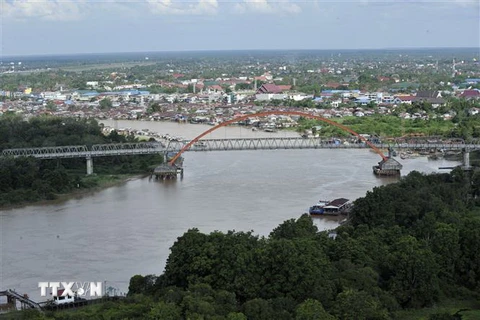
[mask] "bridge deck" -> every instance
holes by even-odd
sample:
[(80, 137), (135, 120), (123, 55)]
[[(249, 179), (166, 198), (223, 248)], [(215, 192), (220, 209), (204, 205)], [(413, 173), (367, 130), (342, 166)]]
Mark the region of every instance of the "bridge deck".
[[(153, 154), (172, 152), (179, 152), (189, 141), (171, 141), (165, 144), (160, 142), (138, 143), (112, 144), (94, 145), (89, 149), (85, 146), (67, 146), (36, 148), (7, 149), (2, 151), (2, 156), (6, 157), (10, 156), (14, 157), (29, 156), (42, 159), (71, 158), (85, 158), (111, 156), (119, 156)], [(245, 150), (264, 150), (287, 149), (365, 149), (370, 147), (364, 143), (348, 142), (343, 142), (335, 139), (281, 137), (277, 138), (247, 138), (225, 139), (210, 139), (198, 140), (202, 143), (193, 144), (188, 151), (222, 151)], [(396, 150), (428, 150), (459, 151), (466, 149), (471, 151), (480, 149), (480, 143), (471, 144), (457, 143), (439, 143), (416, 142), (412, 143), (373, 143), (373, 145), (380, 149), (388, 149), (390, 146)]]

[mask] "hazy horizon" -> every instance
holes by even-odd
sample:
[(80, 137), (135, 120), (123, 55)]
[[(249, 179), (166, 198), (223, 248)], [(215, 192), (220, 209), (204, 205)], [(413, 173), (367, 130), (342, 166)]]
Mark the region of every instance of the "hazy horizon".
[(26, 0), (0, 0), (2, 56), (93, 54), (121, 52), (162, 52), (252, 50), (370, 50), (396, 48), (480, 48), (480, 3), (476, 0), (422, 0), (397, 2), (393, 0), (340, 0), (336, 2), (324, 0), (239, 0), (111, 0), (107, 2), (96, 2), (92, 0), (52, 0), (48, 1)]
[(340, 52), (369, 51), (398, 51), (402, 52), (417, 51), (447, 51), (451, 50), (472, 51), (476, 50), (480, 56), (480, 48), (474, 47), (400, 47), (398, 48), (346, 48), (340, 49), (336, 48), (328, 49), (317, 49), (313, 48), (307, 49), (238, 49), (234, 50), (228, 49), (189, 50), (187, 49), (183, 50), (147, 51), (136, 51), (114, 52), (96, 52), (74, 53), (60, 53), (46, 54), (42, 53), (11, 55), (2, 55), (0, 60), (5, 60), (9, 58), (13, 58), (60, 57), (85, 56), (92, 56), (99, 55), (103, 56), (114, 55), (146, 55), (150, 54), (155, 55), (180, 53), (184, 54), (193, 53), (237, 53), (250, 52), (254, 53), (269, 52)]

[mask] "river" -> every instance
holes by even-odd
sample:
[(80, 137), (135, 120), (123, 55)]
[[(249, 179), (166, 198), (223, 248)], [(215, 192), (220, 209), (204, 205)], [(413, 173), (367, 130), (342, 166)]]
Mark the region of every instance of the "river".
[[(36, 205), (0, 211), (0, 290), (13, 289), (20, 293), (27, 293), (33, 300), (42, 301), (38, 281), (103, 281), (122, 292), (127, 292), (129, 278), (136, 274), (162, 274), (170, 248), (178, 237), (190, 228), (197, 228), (203, 232), (236, 230), (241, 231), (253, 230), (255, 234), (266, 236), (275, 227), (287, 219), (297, 218), (318, 200), (345, 197), (353, 200), (364, 195), (374, 187), (393, 182), (395, 178), (379, 178), (373, 175), (371, 167), (380, 160), (378, 155), (368, 150), (283, 150), (208, 152), (185, 153), (185, 174), (182, 180), (159, 182), (148, 178), (131, 180), (123, 184), (94, 193), (75, 197), (63, 202), (44, 205)], [(211, 126), (150, 122), (119, 122), (119, 127), (146, 128), (164, 134), (180, 135), (189, 140)], [(439, 166), (454, 166), (458, 163), (444, 160), (434, 161), (421, 157), (400, 161), (404, 164), (403, 174), (416, 170), (427, 173), (437, 171)], [(229, 127), (220, 129), (213, 137), (236, 137), (267, 136), (266, 132), (253, 132), (245, 128)], [(338, 220), (329, 218), (315, 218), (316, 225), (322, 230), (335, 228)], [(276, 132), (275, 136), (298, 135), (292, 132)]]

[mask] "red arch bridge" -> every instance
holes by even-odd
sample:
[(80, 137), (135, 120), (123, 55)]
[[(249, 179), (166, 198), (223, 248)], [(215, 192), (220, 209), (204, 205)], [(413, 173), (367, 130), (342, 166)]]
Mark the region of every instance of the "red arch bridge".
[[(464, 165), (469, 166), (468, 157), (469, 151), (480, 150), (480, 140), (468, 144), (462, 141), (451, 143), (430, 139), (426, 137), (406, 142), (402, 140), (386, 142), (376, 141), (371, 141), (347, 127), (331, 120), (318, 116), (296, 111), (271, 111), (259, 113), (244, 115), (222, 123), (204, 132), (190, 141), (149, 142), (114, 144), (97, 144), (88, 149), (85, 145), (32, 148), (6, 149), (2, 151), (2, 157), (33, 157), (41, 159), (80, 158), (85, 158), (87, 162), (87, 174), (93, 173), (93, 157), (119, 156), (167, 153), (176, 153), (169, 161), (170, 166), (175, 164), (177, 159), (186, 151), (202, 151), (264, 150), (293, 149), (357, 149), (370, 148), (381, 157), (381, 163), (386, 162), (392, 158), (384, 154), (381, 150), (391, 149), (400, 150), (428, 150), (463, 151), (466, 156)], [(208, 134), (218, 129), (249, 118), (263, 117), (272, 115), (283, 115), (304, 117), (319, 120), (339, 128), (351, 134), (350, 139), (331, 138), (275, 137), (265, 138), (237, 138), (215, 139), (202, 139)]]

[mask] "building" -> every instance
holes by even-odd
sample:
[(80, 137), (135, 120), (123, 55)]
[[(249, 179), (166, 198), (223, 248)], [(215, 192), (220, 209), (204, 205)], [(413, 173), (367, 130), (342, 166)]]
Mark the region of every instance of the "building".
[(291, 86), (289, 85), (284, 85), (268, 84), (264, 84), (257, 90), (256, 94), (277, 94), (285, 92), (291, 90)]
[(471, 89), (469, 90), (465, 90), (458, 96), (461, 98), (463, 98), (468, 100), (475, 99), (479, 99), (480, 97), (480, 90), (476, 89)]
[(437, 107), (444, 104), (445, 102), (441, 95), (441, 91), (432, 91), (426, 90), (428, 91), (418, 91), (414, 98), (413, 102), (426, 102), (432, 104), (432, 106)]
[(377, 166), (373, 166), (373, 172), (378, 175), (399, 175), (401, 170), (403, 167), (398, 161), (390, 157), (388, 157), (379, 162)]
[(256, 92), (255, 98), (259, 101), (282, 100), (288, 99), (290, 97), (286, 92), (290, 90), (292, 86), (288, 85), (265, 84), (263, 84)]

